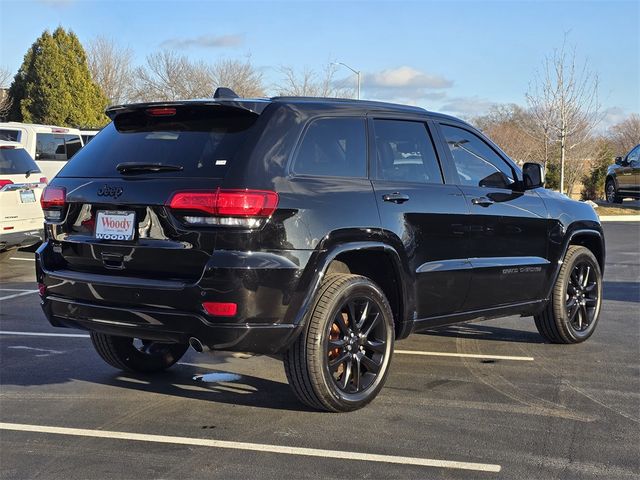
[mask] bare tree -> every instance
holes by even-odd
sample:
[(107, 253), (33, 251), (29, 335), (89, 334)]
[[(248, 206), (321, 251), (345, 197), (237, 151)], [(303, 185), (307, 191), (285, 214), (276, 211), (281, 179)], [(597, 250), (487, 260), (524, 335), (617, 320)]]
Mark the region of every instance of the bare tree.
[(554, 52), (552, 57), (545, 59), (542, 73), (537, 75), (527, 95), (528, 104), (537, 121), (538, 128), (544, 134), (544, 141), (552, 143), (559, 142), (560, 150), (560, 192), (565, 193), (565, 164), (569, 158), (574, 161), (579, 161), (579, 147), (589, 140), (600, 119), (600, 105), (598, 99), (598, 76), (588, 69), (587, 61), (582, 67), (577, 66), (575, 49), (566, 53), (566, 40), (561, 49)]
[(11, 72), (6, 67), (0, 67), (0, 119), (5, 119), (8, 114), (12, 104), (12, 100), (8, 94), (8, 89), (10, 85), (12, 78)]
[(608, 134), (614, 144), (616, 155), (623, 156), (636, 145), (640, 144), (640, 115), (636, 114), (632, 114), (623, 121), (609, 128)]
[(265, 95), (263, 84), (262, 73), (253, 66), (248, 57), (245, 61), (235, 60), (221, 60), (210, 67), (210, 71), (213, 83), (217, 86), (229, 87), (241, 97), (261, 97)]
[(541, 154), (539, 141), (530, 133), (536, 121), (530, 112), (515, 104), (494, 105), (487, 114), (473, 119), (473, 122), (513, 159), (520, 164), (529, 161), (539, 161)]
[(353, 98), (355, 97), (353, 88), (340, 85), (335, 81), (335, 75), (338, 67), (335, 63), (330, 62), (319, 72), (309, 69), (305, 69), (300, 72), (295, 71), (292, 67), (281, 66), (279, 70), (283, 77), (281, 83), (275, 87), (279, 95), (292, 96), (329, 97)]
[(90, 41), (86, 49), (89, 69), (93, 79), (101, 88), (109, 100), (111, 104), (121, 104), (128, 102), (133, 86), (133, 70), (132, 63), (133, 53), (130, 48), (120, 46), (111, 39), (101, 36)]
[(138, 67), (134, 71), (135, 83), (131, 97), (135, 101), (165, 101), (192, 98), (210, 97), (214, 91), (215, 83), (208, 65), (202, 62), (191, 62), (186, 56), (180, 55), (172, 51), (165, 50), (148, 55), (146, 59), (146, 64)]

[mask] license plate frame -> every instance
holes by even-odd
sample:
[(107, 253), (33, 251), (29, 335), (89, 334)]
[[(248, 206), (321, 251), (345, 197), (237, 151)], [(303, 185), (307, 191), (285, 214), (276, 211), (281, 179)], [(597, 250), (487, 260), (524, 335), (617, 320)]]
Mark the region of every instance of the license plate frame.
[(135, 226), (136, 224), (135, 211), (123, 210), (100, 210), (96, 212), (96, 218), (94, 234), (95, 239), (104, 240), (133, 241), (135, 237)]
[(24, 204), (32, 203), (36, 203), (35, 192), (32, 190), (20, 190), (19, 194), (20, 198), (20, 202)]

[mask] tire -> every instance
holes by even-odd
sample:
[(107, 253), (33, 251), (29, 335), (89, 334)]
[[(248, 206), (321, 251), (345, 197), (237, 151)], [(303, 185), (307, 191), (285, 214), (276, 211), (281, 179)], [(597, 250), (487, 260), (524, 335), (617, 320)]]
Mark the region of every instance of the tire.
[(388, 301), (380, 288), (367, 277), (348, 274), (330, 274), (324, 280), (319, 290), (317, 298), (308, 318), (305, 330), (284, 355), (284, 366), (289, 383), (298, 399), (309, 407), (320, 410), (335, 412), (353, 411), (363, 407), (375, 398), (384, 385), (393, 353), (394, 333), (393, 317)]
[(182, 357), (188, 348), (187, 344), (173, 344), (148, 341), (142, 341), (132, 338), (115, 336), (94, 332), (90, 332), (92, 342), (96, 351), (105, 362), (118, 369), (138, 373), (153, 373), (162, 371), (172, 366)]
[(553, 343), (564, 344), (580, 343), (588, 339), (594, 332), (598, 322), (602, 298), (602, 274), (597, 260), (591, 251), (585, 247), (572, 245), (568, 249), (550, 298), (549, 302), (543, 311), (534, 317), (536, 326), (539, 332), (544, 338)]
[(620, 204), (624, 200), (618, 195), (617, 190), (615, 186), (615, 182), (610, 178), (606, 183), (605, 192), (606, 198), (608, 203), (615, 203)]

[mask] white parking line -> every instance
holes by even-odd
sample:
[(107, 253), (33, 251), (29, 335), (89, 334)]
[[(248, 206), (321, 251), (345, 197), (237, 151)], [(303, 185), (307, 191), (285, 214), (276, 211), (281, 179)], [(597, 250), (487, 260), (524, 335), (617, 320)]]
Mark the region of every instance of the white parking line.
[(290, 455), (328, 458), (335, 461), (335, 459), (397, 464), (490, 472), (501, 472), (501, 466), (494, 464), (473, 463), (423, 458), (373, 454), (361, 452), (354, 452), (295, 447), (280, 445), (250, 443), (186, 437), (144, 434), (125, 432), (47, 426), (11, 423), (0, 423), (0, 430), (6, 430), (87, 437), (126, 440), (170, 444), (199, 446), (238, 450), (263, 452)]
[(57, 333), (31, 332), (9, 331), (0, 331), (0, 335), (6, 335), (29, 336), (33, 336), (56, 337), (60, 337), (81, 338), (88, 338), (91, 336), (87, 334), (67, 334)]
[(394, 353), (399, 354), (430, 356), (458, 357), (465, 358), (491, 359), (502, 360), (527, 361), (534, 361), (534, 357), (514, 356), (491, 355), (479, 354), (451, 353), (445, 352), (418, 351), (406, 350), (395, 350)]
[(29, 291), (24, 291), (20, 293), (17, 293), (15, 294), (2, 297), (0, 297), (0, 301), (14, 298), (38, 292), (38, 290), (27, 290)]
[(25, 258), (13, 257), (8, 258), (11, 260), (28, 261), (35, 261), (35, 258)]

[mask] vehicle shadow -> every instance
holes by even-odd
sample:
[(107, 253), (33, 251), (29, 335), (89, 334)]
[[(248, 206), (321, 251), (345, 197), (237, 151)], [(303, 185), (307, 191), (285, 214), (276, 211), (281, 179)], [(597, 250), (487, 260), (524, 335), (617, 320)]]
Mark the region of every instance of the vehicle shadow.
[[(118, 371), (100, 362), (97, 357), (88, 362), (87, 355), (91, 355), (85, 346), (75, 351), (59, 351), (54, 344), (41, 349), (40, 353), (32, 347), (16, 346), (9, 346), (5, 344), (0, 355), (4, 364), (0, 375), (3, 388), (12, 385), (30, 387), (80, 382), (143, 392), (211, 402), (292, 411), (312, 411), (297, 400), (287, 383), (275, 380), (225, 370), (225, 359), (214, 365), (176, 364), (167, 371), (156, 374), (140, 374)], [(44, 390), (42, 396), (47, 396), (51, 392)], [(204, 376), (205, 380), (197, 380)], [(7, 396), (6, 390), (2, 393)]]
[(486, 325), (481, 323), (467, 323), (455, 325), (439, 327), (419, 332), (419, 334), (426, 335), (446, 337), (509, 342), (532, 343), (546, 343), (542, 337), (537, 332)]
[(603, 285), (603, 296), (604, 300), (640, 303), (640, 282), (623, 282), (605, 281)]

